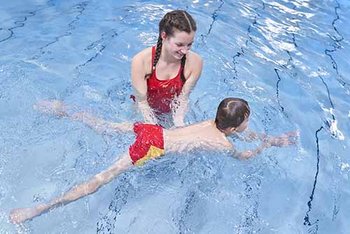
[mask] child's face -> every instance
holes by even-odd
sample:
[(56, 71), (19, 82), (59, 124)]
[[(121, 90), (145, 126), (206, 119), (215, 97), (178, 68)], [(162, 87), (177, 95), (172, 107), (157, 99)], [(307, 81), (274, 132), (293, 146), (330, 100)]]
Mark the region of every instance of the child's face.
[(243, 132), (248, 126), (248, 116), (238, 127), (234, 128), (234, 127), (226, 129), (227, 130), (221, 131), (227, 136), (228, 136), (238, 132), (239, 133)]
[(238, 133), (245, 131), (248, 126), (248, 117), (246, 117), (244, 121), (237, 127), (235, 128), (235, 132), (240, 132)]

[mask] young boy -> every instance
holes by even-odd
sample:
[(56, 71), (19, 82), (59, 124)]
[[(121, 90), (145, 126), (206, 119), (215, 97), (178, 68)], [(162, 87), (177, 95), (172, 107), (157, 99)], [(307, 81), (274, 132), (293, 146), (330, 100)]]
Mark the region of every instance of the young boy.
[(265, 148), (273, 146), (287, 146), (295, 143), (296, 132), (288, 133), (278, 137), (269, 137), (265, 135), (259, 136), (253, 133), (252, 138), (261, 140), (262, 144), (256, 149), (252, 151), (238, 152), (227, 138), (231, 134), (243, 132), (247, 128), (250, 111), (248, 104), (245, 100), (237, 98), (226, 98), (219, 104), (215, 120), (209, 120), (184, 127), (168, 130), (156, 125), (137, 123), (133, 124), (129, 123), (114, 123), (99, 119), (85, 113), (77, 113), (70, 115), (67, 114), (66, 108), (61, 102), (57, 101), (50, 102), (46, 101), (37, 106), (41, 111), (67, 117), (77, 121), (81, 121), (98, 131), (103, 131), (110, 130), (120, 132), (134, 132), (136, 137), (135, 142), (129, 147), (129, 151), (125, 153), (107, 169), (94, 176), (87, 182), (77, 185), (63, 195), (48, 202), (31, 208), (21, 208), (12, 210), (10, 214), (10, 220), (14, 223), (20, 223), (33, 218), (56, 207), (67, 204), (80, 198), (93, 193), (120, 174), (133, 166), (141, 165), (150, 159), (156, 158), (171, 152), (179, 152), (179, 153), (197, 148), (204, 148), (208, 150), (231, 150), (234, 156), (243, 159), (251, 157), (261, 152)]

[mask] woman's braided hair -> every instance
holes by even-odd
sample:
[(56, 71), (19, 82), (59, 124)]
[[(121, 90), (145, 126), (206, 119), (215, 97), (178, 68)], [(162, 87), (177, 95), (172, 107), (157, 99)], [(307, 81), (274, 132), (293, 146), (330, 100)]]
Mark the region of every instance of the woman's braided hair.
[[(152, 66), (152, 72), (154, 71), (157, 63), (160, 57), (162, 46), (162, 42), (161, 33), (164, 32), (169, 36), (173, 36), (174, 32), (174, 28), (180, 31), (184, 31), (188, 33), (191, 33), (192, 31), (196, 31), (196, 24), (194, 20), (190, 14), (183, 10), (176, 10), (166, 13), (159, 23), (159, 35), (157, 43), (155, 57)], [(184, 76), (184, 68), (183, 70), (186, 60), (186, 56), (185, 54), (181, 60), (181, 66), (182, 68), (181, 79), (184, 83), (186, 80)]]

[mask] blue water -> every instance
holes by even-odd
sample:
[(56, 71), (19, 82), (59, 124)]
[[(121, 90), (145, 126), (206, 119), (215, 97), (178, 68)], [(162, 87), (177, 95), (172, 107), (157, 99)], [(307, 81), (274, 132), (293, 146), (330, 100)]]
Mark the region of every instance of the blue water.
[[(1, 1), (0, 12), (0, 233), (250, 233), (349, 233), (350, 201), (349, 177), (350, 173), (349, 147), (350, 123), (350, 83), (349, 44), (350, 4), (347, 0), (335, 1), (195, 1), (62, 1)], [(115, 121), (136, 121), (141, 119), (129, 97), (132, 91), (130, 83), (130, 63), (132, 56), (140, 50), (156, 43), (159, 19), (168, 11), (176, 8), (187, 9), (197, 21), (198, 30), (193, 49), (204, 58), (204, 71), (190, 98), (191, 104), (185, 121), (190, 123), (214, 117), (217, 104), (224, 97), (235, 96), (247, 99), (252, 109), (250, 129), (275, 135), (297, 129), (301, 135), (297, 146), (286, 148), (271, 148), (252, 160), (242, 162), (228, 156), (203, 151), (185, 155), (170, 155), (124, 174), (91, 196), (52, 211), (20, 226), (9, 223), (7, 218), (9, 210), (16, 207), (31, 206), (57, 196), (76, 183), (83, 181), (106, 167), (121, 153), (125, 151), (133, 136), (99, 135), (80, 123), (40, 114), (31, 107), (38, 101), (44, 99), (60, 99), (80, 110), (86, 110), (98, 116)], [(256, 145), (236, 142), (237, 147), (242, 150)]]

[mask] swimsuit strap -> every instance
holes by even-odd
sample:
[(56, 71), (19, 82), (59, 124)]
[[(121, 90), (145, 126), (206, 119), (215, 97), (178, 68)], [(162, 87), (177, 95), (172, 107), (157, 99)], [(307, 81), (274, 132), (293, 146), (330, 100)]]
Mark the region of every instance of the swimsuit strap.
[[(184, 69), (186, 61), (186, 56), (185, 54), (181, 60), (180, 69), (180, 78), (183, 84), (186, 82), (186, 79), (184, 75)], [(156, 52), (156, 46), (152, 46), (152, 50), (151, 65), (151, 74), (155, 72), (156, 68), (154, 67), (153, 66), (154, 61)], [(178, 74), (177, 75), (178, 77)], [(152, 78), (152, 75), (151, 76)]]

